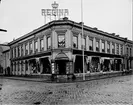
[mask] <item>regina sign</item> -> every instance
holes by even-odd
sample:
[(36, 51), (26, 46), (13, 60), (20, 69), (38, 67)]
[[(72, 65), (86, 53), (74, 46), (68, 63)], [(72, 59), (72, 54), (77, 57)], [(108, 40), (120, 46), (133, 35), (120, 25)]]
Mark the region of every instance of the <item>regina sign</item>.
[(58, 18), (59, 20), (59, 18), (68, 16), (68, 12), (69, 14), (68, 9), (58, 9), (59, 4), (57, 4), (54, 0), (54, 3), (52, 5), (52, 9), (42, 9), (42, 16), (44, 16), (46, 20), (46, 16), (49, 16), (50, 19), (52, 19), (52, 17), (55, 17), (55, 19)]

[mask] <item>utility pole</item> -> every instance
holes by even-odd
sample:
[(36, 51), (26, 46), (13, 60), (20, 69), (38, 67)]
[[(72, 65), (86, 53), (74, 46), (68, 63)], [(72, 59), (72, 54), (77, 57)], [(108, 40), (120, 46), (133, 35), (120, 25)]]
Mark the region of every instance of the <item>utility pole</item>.
[(84, 63), (84, 38), (83, 25), (84, 25), (83, 18), (83, 1), (81, 0), (81, 18), (82, 30), (82, 36), (81, 40), (83, 48), (83, 50), (81, 46), (82, 51), (82, 55), (83, 63), (82, 61), (83, 65), (83, 80), (85, 80), (85, 76)]

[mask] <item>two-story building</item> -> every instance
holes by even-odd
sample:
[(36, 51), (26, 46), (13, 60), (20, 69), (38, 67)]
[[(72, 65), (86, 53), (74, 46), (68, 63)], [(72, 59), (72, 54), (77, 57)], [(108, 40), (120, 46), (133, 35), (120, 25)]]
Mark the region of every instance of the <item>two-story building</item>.
[(52, 21), (37, 29), (36, 29), (29, 33), (9, 43), (10, 48), (11, 60), (11, 70), (13, 75), (25, 75), (40, 74), (38, 75), (47, 74), (57, 74), (61, 75), (78, 73), (83, 73), (83, 58), (82, 53), (84, 50), (84, 67), (85, 73), (98, 72), (102, 72), (119, 71), (125, 69), (133, 69), (133, 59), (132, 61), (133, 53), (133, 42), (128, 40), (125, 38), (119, 37), (119, 35), (112, 34), (99, 30), (96, 28), (92, 28), (85, 25), (84, 24), (83, 38), (81, 33), (82, 27), (82, 23), (79, 23), (69, 20), (66, 17), (61, 20), (58, 20)]

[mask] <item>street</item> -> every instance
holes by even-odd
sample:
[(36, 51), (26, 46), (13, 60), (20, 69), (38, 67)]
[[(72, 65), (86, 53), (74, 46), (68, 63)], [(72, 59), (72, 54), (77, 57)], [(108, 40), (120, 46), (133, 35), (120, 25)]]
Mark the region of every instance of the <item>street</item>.
[(0, 78), (0, 104), (5, 105), (82, 105), (129, 105), (133, 105), (133, 75), (129, 75), (125, 76), (122, 76), (109, 78), (97, 80), (87, 81), (83, 82), (65, 83), (48, 83), (40, 82), (26, 81), (6, 79)]

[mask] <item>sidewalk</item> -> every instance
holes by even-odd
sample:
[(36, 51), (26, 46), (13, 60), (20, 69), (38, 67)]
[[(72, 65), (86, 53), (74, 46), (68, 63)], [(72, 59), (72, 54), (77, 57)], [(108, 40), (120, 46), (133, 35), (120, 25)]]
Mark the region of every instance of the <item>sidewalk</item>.
[[(114, 71), (110, 72), (102, 72), (90, 73), (86, 73), (85, 76), (85, 80), (83, 80), (83, 73), (75, 74), (75, 79), (69, 78), (68, 80), (68, 76), (64, 75), (66, 76), (62, 75), (58, 76), (53, 80), (51, 79), (51, 75), (38, 75), (24, 76), (25, 77), (19, 76), (0, 76), (0, 78), (3, 78), (16, 80), (31, 81), (40, 82), (53, 83), (51, 82), (56, 83), (54, 82), (60, 83), (64, 83), (65, 81), (65, 83), (69, 82), (67, 83), (72, 82), (79, 82), (93, 80), (101, 79), (106, 78), (114, 77), (118, 76), (127, 75), (128, 73), (126, 75), (126, 72), (120, 71)], [(133, 73), (132, 70), (130, 74), (131, 74)]]

